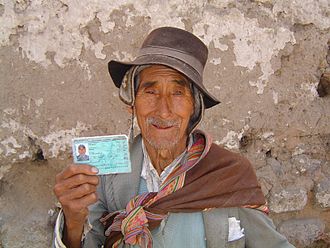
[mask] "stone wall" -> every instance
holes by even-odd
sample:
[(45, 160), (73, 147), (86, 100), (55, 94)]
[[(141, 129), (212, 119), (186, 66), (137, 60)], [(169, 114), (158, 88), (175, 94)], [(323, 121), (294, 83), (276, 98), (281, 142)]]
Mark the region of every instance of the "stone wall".
[(204, 1), (196, 0), (144, 1), (120, 0), (107, 1), (29, 0), (0, 0), (0, 216), (0, 247), (46, 247), (50, 245), (52, 225), (56, 210), (55, 199), (52, 190), (55, 174), (71, 161), (71, 137), (127, 133), (129, 116), (118, 98), (118, 93), (108, 76), (107, 63), (110, 59), (127, 60), (132, 59), (146, 34), (155, 27), (172, 26), (183, 28), (199, 36), (209, 46), (210, 54), (205, 73), (205, 85), (223, 103), (207, 112), (201, 127), (211, 133), (215, 142), (248, 157), (254, 165), (271, 210), (271, 216), (280, 231), (299, 247), (329, 247), (330, 241), (330, 69), (330, 0), (304, 0)]

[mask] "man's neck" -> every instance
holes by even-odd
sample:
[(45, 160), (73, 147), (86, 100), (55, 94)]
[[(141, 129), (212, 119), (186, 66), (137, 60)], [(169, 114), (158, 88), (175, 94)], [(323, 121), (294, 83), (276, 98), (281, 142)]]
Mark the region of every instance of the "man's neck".
[(177, 157), (186, 149), (187, 139), (186, 139), (182, 142), (180, 142), (176, 145), (168, 149), (157, 149), (151, 145), (146, 141), (144, 142), (147, 152), (152, 163), (152, 164), (158, 173), (159, 176), (165, 168), (169, 165), (170, 165), (173, 160)]

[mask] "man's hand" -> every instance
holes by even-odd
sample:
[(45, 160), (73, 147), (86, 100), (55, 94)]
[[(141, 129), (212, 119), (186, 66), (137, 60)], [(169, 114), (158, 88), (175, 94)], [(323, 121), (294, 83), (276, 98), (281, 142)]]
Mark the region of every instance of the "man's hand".
[(83, 230), (83, 227), (88, 215), (88, 206), (96, 202), (98, 198), (96, 193), (96, 189), (99, 181), (97, 174), (98, 170), (94, 167), (87, 165), (75, 165), (73, 164), (68, 166), (56, 176), (56, 182), (54, 188), (54, 192), (62, 206), (65, 219), (65, 224), (63, 240), (64, 244), (68, 247), (80, 247), (80, 243)]

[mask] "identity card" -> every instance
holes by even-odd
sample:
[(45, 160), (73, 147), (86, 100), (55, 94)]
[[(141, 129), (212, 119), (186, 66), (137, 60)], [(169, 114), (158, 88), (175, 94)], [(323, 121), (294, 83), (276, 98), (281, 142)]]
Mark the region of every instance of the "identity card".
[(75, 138), (72, 140), (73, 144), (72, 147), (73, 151), (74, 163), (79, 164), (88, 164), (97, 167), (99, 171), (98, 175), (121, 173), (127, 173), (131, 172), (131, 167), (128, 144), (128, 139), (126, 135), (111, 135), (109, 136), (103, 136), (87, 137)]

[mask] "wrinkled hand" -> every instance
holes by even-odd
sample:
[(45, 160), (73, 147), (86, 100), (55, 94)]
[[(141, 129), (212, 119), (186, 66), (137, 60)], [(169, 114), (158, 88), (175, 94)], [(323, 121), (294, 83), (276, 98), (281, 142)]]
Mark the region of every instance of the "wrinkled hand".
[[(54, 188), (54, 192), (62, 206), (63, 211), (65, 218), (65, 231), (64, 236), (66, 236), (69, 244), (73, 241), (73, 243), (80, 242), (81, 235), (83, 230), (83, 226), (88, 216), (88, 206), (96, 202), (98, 198), (96, 193), (96, 189), (99, 181), (96, 168), (88, 165), (77, 165), (71, 164), (56, 176), (56, 180)], [(74, 247), (74, 245), (70, 246), (68, 247)]]

